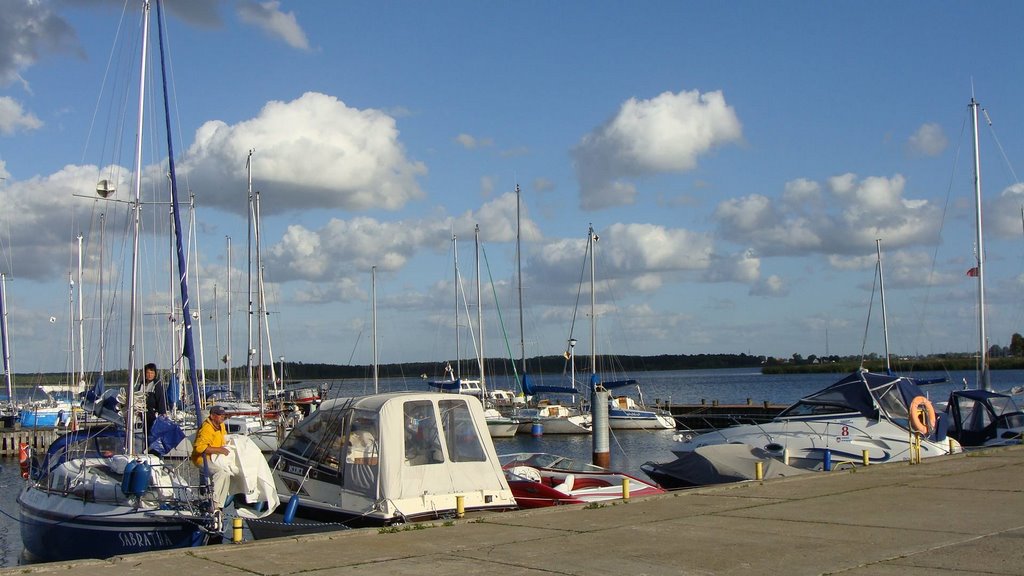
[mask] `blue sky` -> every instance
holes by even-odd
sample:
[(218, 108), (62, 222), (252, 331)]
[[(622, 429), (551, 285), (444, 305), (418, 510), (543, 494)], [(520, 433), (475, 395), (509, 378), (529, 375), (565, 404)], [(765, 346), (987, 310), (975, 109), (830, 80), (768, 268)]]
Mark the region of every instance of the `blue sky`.
[[(521, 188), (526, 355), (564, 351), (581, 276), (588, 224), (597, 230), (598, 352), (613, 354), (753, 353), (780, 356), (860, 353), (872, 296), (875, 238), (882, 240), (891, 350), (898, 355), (977, 349), (977, 283), (964, 272), (974, 264), (973, 195), (968, 110), (972, 90), (994, 122), (981, 130), (986, 243), (986, 291), (990, 343), (1006, 345), (1013, 331), (1024, 331), (1019, 294), (1024, 280), (1023, 188), (1014, 175), (1024, 150), (1024, 88), (1019, 63), (1024, 7), (1016, 2), (404, 2), (172, 2), (167, 11), (178, 176), (196, 197), (199, 291), (207, 369), (226, 353), (229, 329), (235, 364), (245, 363), (246, 156), (253, 149), (253, 187), (260, 192), (263, 252), (273, 356), (306, 362), (371, 362), (371, 266), (377, 266), (377, 336), (380, 362), (437, 361), (455, 357), (452, 231), (457, 235), (466, 312), (476, 313), (473, 226), (479, 225), (490, 274), (485, 276), (485, 354), (519, 357), (515, 288), (515, 187)], [(77, 274), (76, 236), (83, 234), (85, 279), (82, 285), (88, 370), (98, 367), (99, 312), (106, 309), (108, 366), (124, 366), (124, 206), (87, 199), (98, 178), (131, 173), (135, 117), (132, 55), (140, 2), (74, 2), (9, 0), (0, 14), (0, 267), (5, 274), (15, 372), (64, 370), (74, 358), (69, 340), (77, 305), (69, 298), (69, 274)], [(155, 203), (144, 210), (142, 356), (169, 363), (166, 209)], [(161, 136), (146, 140), (144, 194), (160, 195)], [(877, 294), (865, 351), (883, 352)], [(590, 352), (588, 309), (577, 318), (578, 353)], [(232, 320), (227, 322), (227, 236), (232, 240)], [(461, 357), (475, 355), (463, 331)]]

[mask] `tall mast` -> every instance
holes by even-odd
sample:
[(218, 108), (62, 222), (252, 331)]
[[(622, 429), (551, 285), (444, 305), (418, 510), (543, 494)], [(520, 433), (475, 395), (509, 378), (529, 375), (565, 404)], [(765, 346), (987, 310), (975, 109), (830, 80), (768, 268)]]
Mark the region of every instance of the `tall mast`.
[(253, 400), (253, 368), (252, 364), (253, 346), (252, 324), (253, 312), (252, 279), (252, 250), (254, 218), (254, 207), (252, 187), (251, 162), (254, 150), (250, 150), (246, 161), (248, 204), (247, 210), (248, 214), (248, 223), (247, 230), (248, 238), (247, 251), (248, 273), (247, 289), (248, 301), (247, 326), (246, 371), (249, 390), (248, 399)]
[(460, 282), (457, 245), (457, 238), (455, 234), (452, 235), (452, 243), (454, 259), (454, 280), (455, 302), (455, 325), (456, 363), (454, 376), (457, 380), (461, 380), (461, 354), (459, 326), (459, 294)]
[[(83, 243), (83, 237), (80, 233), (77, 237), (78, 252), (77, 257), (77, 269), (78, 287), (77, 291), (78, 311), (78, 360), (79, 370), (76, 384), (84, 384), (85, 380), (84, 336), (84, 322), (83, 295), (82, 285), (83, 277), (82, 255)], [(77, 387), (73, 386), (72, 389), (77, 391)]]
[(259, 191), (255, 191), (253, 229), (256, 257), (257, 279), (257, 306), (258, 316), (256, 325), (257, 337), (257, 374), (256, 378), (257, 394), (261, 420), (265, 418), (264, 377), (263, 336), (263, 330), (266, 320), (265, 303), (263, 295), (263, 270), (260, 247), (259, 200)]
[(189, 226), (191, 233), (191, 243), (195, 252), (190, 251), (189, 253), (194, 255), (194, 267), (197, 313), (195, 317), (197, 320), (199, 347), (198, 360), (199, 376), (203, 395), (205, 396), (206, 377), (205, 364), (205, 351), (203, 339), (202, 303), (201, 292), (199, 253), (196, 227), (195, 222), (196, 218), (195, 213), (195, 194), (190, 191), (190, 222)]
[(515, 190), (516, 196), (516, 257), (518, 288), (518, 296), (520, 339), (521, 363), (521, 371), (525, 379), (526, 371), (525, 346), (524, 316), (523, 311), (522, 267), (521, 269), (521, 227), (520, 223), (521, 215), (520, 187), (517, 183)]
[(232, 254), (231, 247), (231, 237), (226, 235), (226, 253), (227, 275), (226, 301), (227, 313), (227, 349), (224, 359), (227, 369), (227, 386), (229, 391), (232, 390), (232, 378), (233, 374), (232, 359), (232, 327), (231, 288), (232, 290), (231, 279), (232, 274), (231, 259)]
[(222, 370), (219, 359), (221, 358), (220, 341), (219, 312), (218, 286), (215, 281), (213, 288), (213, 313), (211, 316), (215, 326), (216, 352), (216, 358), (218, 359), (217, 380), (217, 384), (219, 387), (222, 383)]
[(598, 238), (593, 229), (591, 224), (588, 231), (588, 250), (590, 254), (590, 264), (591, 306), (591, 360), (592, 374), (597, 375), (596, 354), (596, 291), (595, 278), (596, 278), (594, 266), (595, 261), (594, 246)]
[(138, 278), (141, 202), (142, 156), (145, 90), (146, 84), (146, 67), (148, 55), (150, 4), (148, 0), (143, 1), (143, 29), (139, 85), (137, 130), (135, 148), (135, 167), (134, 184), (132, 266), (131, 273), (128, 365), (129, 383), (126, 395), (125, 415), (126, 431), (126, 452), (134, 455), (134, 393), (136, 378), (136, 355), (138, 292)]
[(104, 280), (105, 213), (101, 211), (100, 216), (99, 271), (98, 273), (99, 309), (99, 372), (99, 378), (102, 379), (105, 374), (105, 334), (106, 330), (105, 319)]
[(484, 339), (482, 313), (482, 297), (480, 267), (480, 234), (479, 225), (477, 224), (474, 231), (475, 237), (475, 262), (476, 268), (477, 314), (478, 340), (477, 352), (478, 350), (478, 371), (481, 388), (484, 389), (486, 385), (485, 381), (484, 366)]
[(880, 247), (880, 239), (876, 239), (876, 249), (880, 291), (880, 299), (882, 315), (884, 342), (884, 348), (886, 360), (886, 369), (887, 373), (891, 374), (890, 355), (885, 300), (884, 281)]
[(6, 274), (0, 272), (0, 341), (2, 341), (2, 352), (4, 373), (4, 377), (9, 404), (14, 406), (13, 387), (13, 375), (11, 365), (9, 341), (7, 326), (6, 278)]
[[(193, 338), (192, 318), (190, 308), (191, 304), (189, 295), (187, 278), (188, 272), (181, 220), (179, 197), (176, 177), (167, 80), (163, 36), (162, 15), (159, 2), (157, 6), (160, 38), (161, 81), (164, 109), (165, 127), (167, 138), (168, 161), (171, 189), (171, 198), (173, 217), (173, 229), (175, 233), (176, 259), (179, 281), (183, 334), (182, 359), (188, 359), (188, 378), (190, 385), (190, 391), (196, 408), (195, 412), (197, 429), (202, 424), (203, 416), (199, 407), (200, 395), (197, 370), (196, 351)], [(129, 427), (127, 436), (132, 435)]]
[(377, 327), (376, 304), (376, 266), (371, 266), (371, 293), (372, 297), (371, 301), (372, 315), (372, 336), (373, 374), (374, 390), (375, 394), (379, 392), (378, 349), (377, 346)]
[[(260, 194), (258, 190), (255, 197), (256, 205), (256, 249), (258, 272), (257, 282), (259, 299), (260, 319), (263, 329), (261, 334), (260, 357), (260, 375), (262, 384), (263, 367), (264, 363), (263, 356), (262, 335), (265, 333), (271, 381), (275, 389), (278, 390), (277, 377), (273, 360), (273, 354), (269, 323), (269, 312), (266, 305), (265, 276), (265, 269), (261, 253), (262, 240), (261, 231), (261, 213)], [(263, 402), (263, 390), (261, 385), (260, 401)]]
[(978, 132), (978, 102), (972, 97), (970, 104), (973, 122), (974, 156), (974, 179), (976, 210), (976, 230), (978, 297), (979, 325), (979, 387), (986, 390), (991, 390), (987, 358), (987, 350), (984, 277), (984, 265), (985, 255), (983, 241), (981, 186), (980, 157), (980, 148)]

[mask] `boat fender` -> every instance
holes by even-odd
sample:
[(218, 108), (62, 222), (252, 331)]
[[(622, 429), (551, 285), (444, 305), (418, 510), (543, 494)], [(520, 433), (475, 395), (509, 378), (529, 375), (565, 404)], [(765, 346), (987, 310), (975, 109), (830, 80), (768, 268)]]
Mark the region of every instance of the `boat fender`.
[(285, 524), (293, 524), (299, 502), (299, 498), (297, 494), (293, 494), (290, 498), (285, 510), (283, 520)]
[(133, 471), (130, 481), (130, 486), (131, 490), (129, 493), (135, 495), (140, 496), (148, 490), (151, 478), (152, 467), (148, 462), (140, 461)]
[(909, 420), (912, 431), (922, 435), (929, 435), (936, 427), (936, 414), (933, 405), (928, 399), (923, 396), (917, 396), (911, 401), (910, 408)]
[(30, 458), (30, 451), (29, 444), (22, 441), (19, 445), (19, 458), (20, 472), (23, 479), (28, 479), (31, 459)]
[(135, 469), (140, 462), (132, 460), (127, 462), (122, 473), (122, 479), (121, 488), (123, 493), (127, 495), (131, 494), (131, 488), (132, 478)]

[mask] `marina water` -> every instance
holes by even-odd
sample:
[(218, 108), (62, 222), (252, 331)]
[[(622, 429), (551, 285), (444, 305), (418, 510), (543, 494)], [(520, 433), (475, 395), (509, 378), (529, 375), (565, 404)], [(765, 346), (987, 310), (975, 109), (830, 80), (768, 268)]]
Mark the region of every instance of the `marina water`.
[[(709, 370), (644, 372), (629, 376), (637, 378), (646, 403), (694, 404), (718, 402), (724, 404), (762, 403), (789, 404), (810, 393), (821, 389), (839, 380), (844, 374), (799, 374), (763, 375), (756, 369)], [(610, 436), (609, 445), (612, 468), (646, 479), (639, 467), (648, 460), (661, 461), (671, 460), (675, 431), (614, 431)], [(18, 516), (17, 496), (23, 485), (17, 459), (0, 459), (0, 567), (10, 567), (25, 563), (21, 557), (21, 540)], [(549, 435), (534, 437), (529, 434), (520, 434), (513, 438), (494, 440), (498, 454), (524, 451), (553, 453), (590, 462), (593, 450), (591, 435)], [(923, 387), (933, 401), (945, 401), (951, 390), (963, 388), (964, 378), (974, 387), (974, 372), (915, 372), (917, 378), (946, 378), (947, 382)], [(374, 392), (373, 382), (368, 378), (340, 381), (324, 381), (330, 397), (366, 395)], [(422, 391), (427, 387), (420, 378), (391, 378), (379, 380), (378, 391)], [(999, 392), (1024, 383), (1024, 370), (992, 371), (992, 387)], [(491, 377), (489, 385), (513, 389), (509, 378)], [(627, 388), (615, 392), (635, 396), (636, 388)]]

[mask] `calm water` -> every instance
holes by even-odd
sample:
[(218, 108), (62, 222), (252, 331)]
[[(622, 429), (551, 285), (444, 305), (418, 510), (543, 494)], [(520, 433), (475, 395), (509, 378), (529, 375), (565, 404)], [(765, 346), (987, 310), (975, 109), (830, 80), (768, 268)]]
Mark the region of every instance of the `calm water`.
[[(756, 404), (766, 400), (774, 403), (787, 404), (837, 381), (842, 375), (831, 374), (811, 375), (763, 375), (752, 369), (650, 372), (637, 375), (645, 398), (649, 402), (656, 400), (680, 404), (718, 401), (722, 403), (744, 403), (749, 399)], [(638, 466), (649, 460), (663, 461), (672, 459), (673, 431), (644, 432), (640, 431), (619, 431), (610, 435), (610, 455), (613, 468), (645, 478)], [(16, 498), (22, 486), (17, 459), (2, 459), (0, 463), (0, 566), (8, 567), (20, 564), (21, 545)], [(515, 438), (494, 440), (498, 454), (522, 451), (550, 452), (588, 461), (592, 458), (593, 446), (591, 436), (569, 436), (549, 435), (539, 438), (519, 434)], [(933, 400), (945, 400), (950, 390), (962, 387), (964, 377), (973, 385), (974, 375), (970, 372), (927, 372), (913, 374), (920, 378), (947, 377), (950, 382), (927, 386), (925, 390)], [(329, 396), (347, 396), (367, 394), (374, 392), (372, 380), (331, 381)], [(991, 376), (994, 390), (1004, 390), (1024, 382), (1024, 371), (994, 371)], [(425, 386), (419, 378), (380, 380), (379, 391), (423, 390)], [(512, 388), (507, 379), (492, 378), (491, 386)], [(616, 393), (635, 394), (635, 389), (624, 389)]]

